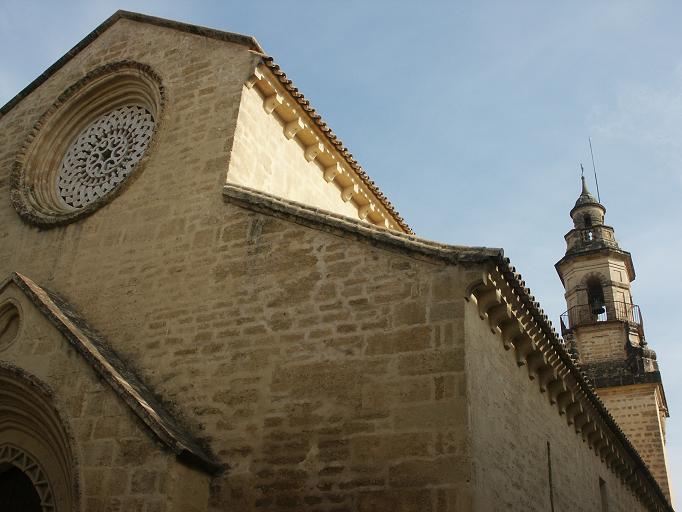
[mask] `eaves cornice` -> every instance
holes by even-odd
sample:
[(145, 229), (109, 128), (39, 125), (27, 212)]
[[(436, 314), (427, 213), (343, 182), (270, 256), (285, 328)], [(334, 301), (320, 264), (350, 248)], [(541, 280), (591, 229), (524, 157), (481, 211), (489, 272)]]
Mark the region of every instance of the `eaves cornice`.
[(546, 315), (508, 259), (500, 257), (497, 261), (488, 265), (480, 280), (472, 284), (465, 298), (476, 305), (481, 319), (487, 321), (491, 330), (500, 336), (505, 350), (514, 350), (516, 362), (519, 367), (526, 367), (530, 379), (538, 383), (540, 392), (545, 393), (549, 401), (566, 420), (568, 426), (573, 427), (575, 431), (614, 473), (632, 489), (643, 503), (652, 511), (673, 511), (661, 489), (643, 460), (597, 395), (593, 386), (571, 356)]
[(272, 57), (262, 56), (261, 61), (245, 84), (249, 88), (256, 88), (263, 97), (263, 108), (269, 114), (278, 116), (283, 122), (283, 135), (289, 139), (297, 138), (302, 145), (304, 156), (308, 161), (316, 161), (321, 167), (320, 179), (330, 184), (338, 184), (341, 190), (341, 198), (347, 202), (352, 200), (357, 207), (358, 217), (372, 224), (411, 234), (412, 230), (393, 205), (355, 159), (343, 143), (334, 133), (305, 97), (275, 62)]

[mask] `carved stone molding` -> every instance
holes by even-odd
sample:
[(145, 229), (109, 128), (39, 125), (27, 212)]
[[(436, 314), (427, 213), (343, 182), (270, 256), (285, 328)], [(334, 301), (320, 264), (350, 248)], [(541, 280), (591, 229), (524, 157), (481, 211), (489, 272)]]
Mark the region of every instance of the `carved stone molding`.
[(409, 228), (386, 207), (346, 158), (310, 118), (307, 112), (287, 91), (280, 81), (273, 74), (266, 65), (261, 64), (255, 70), (253, 75), (244, 83), (248, 89), (256, 89), (263, 98), (263, 108), (268, 115), (276, 115), (282, 124), (284, 138), (298, 140), (303, 148), (303, 157), (309, 162), (316, 162), (320, 167), (320, 179), (325, 183), (336, 186), (340, 189), (341, 199), (345, 202), (351, 201), (356, 205), (358, 218), (379, 226), (401, 232), (410, 232)]
[(65, 512), (78, 509), (78, 474), (77, 463), (71, 445), (72, 436), (54, 404), (52, 392), (38, 379), (22, 370), (6, 363), (0, 363), (0, 472), (7, 470), (11, 464), (20, 470), (30, 479), (40, 498), (43, 511), (58, 512)]
[(44, 471), (40, 465), (31, 455), (19, 448), (10, 444), (0, 445), (0, 474), (11, 466), (15, 467), (22, 471), (30, 480), (40, 499), (41, 508), (43, 512), (56, 512), (56, 507), (53, 492), (49, 481)]
[(8, 347), (17, 339), (21, 325), (21, 315), (17, 304), (13, 301), (10, 300), (0, 304), (0, 351)]
[(511, 268), (504, 265), (497, 265), (483, 273), (482, 277), (468, 287), (465, 299), (474, 304), (481, 319), (487, 322), (492, 332), (499, 335), (505, 350), (513, 350), (517, 366), (526, 368), (529, 379), (538, 383), (539, 391), (546, 394), (550, 404), (556, 407), (559, 414), (565, 417), (567, 425), (573, 429), (617, 476), (628, 483), (641, 501), (654, 511), (671, 510), (663, 494), (639, 455), (608, 412), (591, 385), (567, 351), (563, 343), (518, 274)]
[(159, 77), (149, 66), (131, 61), (121, 61), (103, 66), (92, 71), (61, 94), (57, 100), (41, 117), (32, 130), (15, 162), (11, 179), (11, 199), (14, 207), (25, 221), (45, 227), (67, 223), (87, 215), (113, 199), (141, 170), (148, 157), (161, 121), (165, 100), (164, 88)]

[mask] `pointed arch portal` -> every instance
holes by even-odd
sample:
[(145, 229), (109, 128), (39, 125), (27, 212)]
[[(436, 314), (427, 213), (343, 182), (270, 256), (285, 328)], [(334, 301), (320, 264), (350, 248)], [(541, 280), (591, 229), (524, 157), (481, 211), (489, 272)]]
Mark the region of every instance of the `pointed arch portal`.
[(35, 378), (16, 368), (0, 364), (0, 509), (4, 512), (57, 512), (77, 510), (76, 473), (75, 462), (66, 428), (52, 402), (50, 391)]

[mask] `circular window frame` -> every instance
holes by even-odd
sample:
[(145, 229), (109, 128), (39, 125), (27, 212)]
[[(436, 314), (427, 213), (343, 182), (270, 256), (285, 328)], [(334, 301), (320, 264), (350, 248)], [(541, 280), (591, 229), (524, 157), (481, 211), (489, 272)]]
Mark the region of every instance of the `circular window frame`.
[[(2, 339), (2, 333), (0, 333), (0, 353), (13, 345), (21, 336), (23, 329), (24, 322), (23, 321), (23, 312), (19, 303), (11, 298), (0, 303), (0, 321), (6, 313), (6, 310), (10, 308), (14, 309), (16, 311), (16, 315), (18, 319), (18, 324), (17, 331), (11, 339), (7, 340)], [(0, 329), (4, 326), (0, 325)]]
[[(89, 215), (111, 201), (135, 181), (145, 166), (156, 145), (166, 103), (166, 92), (159, 75), (148, 65), (133, 61), (120, 61), (102, 66), (90, 72), (63, 92), (55, 102), (41, 117), (31, 131), (24, 146), (15, 160), (11, 180), (11, 203), (22, 218), (32, 224), (47, 228), (67, 224)], [(56, 183), (64, 156), (78, 136), (99, 117), (115, 109), (131, 105), (138, 105), (147, 109), (153, 116), (155, 126), (147, 149), (127, 177), (106, 194), (81, 208), (72, 208), (65, 204), (59, 196)]]

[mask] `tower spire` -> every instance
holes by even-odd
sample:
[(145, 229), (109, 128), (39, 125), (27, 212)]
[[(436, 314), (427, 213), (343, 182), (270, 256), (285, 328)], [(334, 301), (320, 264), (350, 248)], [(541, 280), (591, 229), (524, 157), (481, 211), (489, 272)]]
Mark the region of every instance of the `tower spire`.
[(668, 409), (656, 355), (645, 340), (642, 316), (638, 305), (633, 302), (631, 286), (635, 273), (630, 253), (620, 248), (612, 227), (605, 224), (606, 207), (589, 191), (583, 171), (581, 175), (581, 193), (570, 213), (573, 223), (572, 229), (565, 235), (567, 253), (555, 266), (564, 287), (567, 310), (561, 317), (561, 330), (568, 349), (578, 357), (581, 368), (593, 383), (600, 397), (644, 459), (663, 490), (669, 497), (669, 490), (664, 431)]

